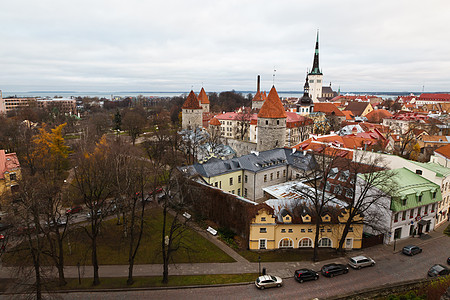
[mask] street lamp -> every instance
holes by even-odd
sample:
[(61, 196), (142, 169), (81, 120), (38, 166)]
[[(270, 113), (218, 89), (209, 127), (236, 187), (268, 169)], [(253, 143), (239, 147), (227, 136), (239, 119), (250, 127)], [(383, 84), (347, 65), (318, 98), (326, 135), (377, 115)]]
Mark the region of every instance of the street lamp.
[(259, 277), (261, 274), (261, 258), (262, 257), (258, 256), (259, 271)]

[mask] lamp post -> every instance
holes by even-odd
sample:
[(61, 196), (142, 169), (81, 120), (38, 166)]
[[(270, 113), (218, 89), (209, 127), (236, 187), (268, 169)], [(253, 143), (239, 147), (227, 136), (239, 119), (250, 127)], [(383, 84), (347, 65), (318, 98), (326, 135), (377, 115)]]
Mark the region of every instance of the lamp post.
[(262, 257), (258, 256), (259, 271), (258, 275), (259, 274), (260, 277), (261, 273), (261, 258)]

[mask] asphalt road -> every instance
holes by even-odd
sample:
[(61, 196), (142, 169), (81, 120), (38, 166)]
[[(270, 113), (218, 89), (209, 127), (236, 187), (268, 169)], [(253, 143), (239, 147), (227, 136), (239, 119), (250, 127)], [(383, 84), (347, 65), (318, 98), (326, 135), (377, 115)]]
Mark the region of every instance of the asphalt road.
[(332, 296), (336, 296), (368, 288), (372, 288), (392, 283), (424, 278), (427, 276), (427, 271), (432, 265), (437, 263), (446, 264), (446, 260), (450, 255), (450, 238), (442, 237), (428, 242), (422, 245), (423, 252), (413, 257), (409, 257), (399, 253), (384, 255), (378, 258), (376, 266), (357, 270), (350, 269), (349, 273), (331, 278), (321, 276), (319, 280), (307, 282), (300, 284), (292, 278), (285, 279), (283, 287), (263, 290), (259, 290), (252, 284), (232, 286), (197, 288), (186, 288), (163, 290), (127, 291), (113, 292), (79, 292), (63, 294), (58, 294), (64, 299), (182, 299), (267, 299), (271, 298), (282, 299), (311, 299), (315, 298), (326, 299)]

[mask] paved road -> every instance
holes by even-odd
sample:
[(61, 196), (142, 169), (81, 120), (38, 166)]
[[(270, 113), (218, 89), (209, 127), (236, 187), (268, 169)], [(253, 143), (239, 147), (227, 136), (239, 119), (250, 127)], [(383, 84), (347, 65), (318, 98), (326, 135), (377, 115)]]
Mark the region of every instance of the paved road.
[[(116, 292), (96, 292), (59, 294), (64, 299), (187, 299), (267, 299), (271, 298), (286, 299), (311, 299), (316, 297), (323, 299), (355, 291), (403, 281), (425, 278), (426, 273), (430, 266), (436, 263), (445, 263), (447, 258), (450, 254), (450, 238), (444, 236), (420, 242), (424, 252), (410, 258), (397, 252), (393, 253), (391, 248), (368, 248), (365, 252), (377, 260), (376, 266), (358, 270), (351, 270), (348, 274), (330, 278), (321, 277), (318, 281), (298, 283), (291, 277), (284, 280), (285, 284), (282, 288), (277, 288), (260, 291), (252, 284), (233, 286), (198, 288), (188, 288), (164, 290), (128, 291)], [(292, 274), (299, 263), (292, 263), (292, 268), (288, 271)], [(315, 269), (319, 270), (323, 262), (316, 265)]]

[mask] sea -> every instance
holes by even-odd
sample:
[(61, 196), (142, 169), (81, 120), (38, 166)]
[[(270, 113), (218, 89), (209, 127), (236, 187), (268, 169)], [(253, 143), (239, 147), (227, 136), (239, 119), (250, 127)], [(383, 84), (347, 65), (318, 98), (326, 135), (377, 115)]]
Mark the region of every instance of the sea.
[[(164, 97), (187, 96), (188, 92), (184, 91), (173, 91), (169, 92), (153, 91), (131, 91), (109, 92), (78, 91), (36, 91), (16, 92), (2, 91), (3, 98), (12, 97), (29, 97), (46, 98), (61, 97), (65, 98), (78, 97), (95, 97), (109, 99), (113, 99), (116, 97), (133, 97), (140, 96), (158, 98)], [(412, 94), (416, 95), (420, 95), (420, 92), (341, 92), (341, 95), (375, 95), (381, 98), (386, 99), (390, 98), (394, 99), (398, 96), (404, 96)], [(279, 97), (300, 97), (303, 95), (303, 91), (278, 91)], [(250, 93), (254, 95), (257, 91), (234, 91), (246, 95)], [(216, 91), (218, 94), (223, 91)]]

